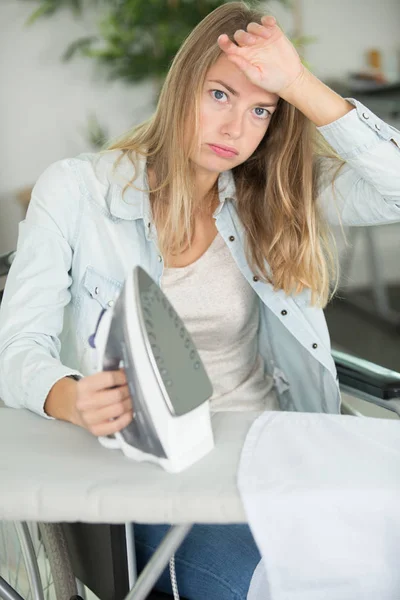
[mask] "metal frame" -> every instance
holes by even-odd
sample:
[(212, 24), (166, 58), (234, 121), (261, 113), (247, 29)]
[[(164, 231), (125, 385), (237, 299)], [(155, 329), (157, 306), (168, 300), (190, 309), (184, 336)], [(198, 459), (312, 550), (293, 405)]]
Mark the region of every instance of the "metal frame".
[[(30, 587), (32, 589), (34, 596), (34, 600), (44, 600), (42, 583), (37, 561), (34, 547), (28, 525), (26, 522), (15, 522), (14, 524), (24, 560)], [(21, 600), (22, 597), (11, 587), (6, 580), (0, 576), (0, 597), (6, 600)]]
[(159, 545), (156, 551), (151, 558), (124, 600), (145, 600), (172, 557), (180, 546), (192, 528), (193, 524), (181, 524), (172, 526)]
[(3, 579), (0, 575), (0, 594), (4, 594), (0, 597), (6, 600), (25, 600)]

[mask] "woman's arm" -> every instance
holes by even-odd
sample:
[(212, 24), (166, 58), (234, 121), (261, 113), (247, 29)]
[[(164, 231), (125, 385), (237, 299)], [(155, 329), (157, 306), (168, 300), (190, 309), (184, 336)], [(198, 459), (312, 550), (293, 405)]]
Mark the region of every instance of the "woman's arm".
[(373, 225), (400, 221), (400, 132), (385, 123), (360, 103), (350, 99), (344, 99), (320, 81), (303, 66), (296, 50), (277, 25), (274, 17), (264, 16), (261, 25), (251, 22), (247, 27), (247, 32), (237, 31), (234, 35), (237, 46), (225, 35), (220, 36), (217, 43), (229, 59), (242, 70), (252, 83), (280, 96), (298, 109), (317, 126), (320, 132), (336, 152), (346, 163), (332, 186), (337, 164), (336, 160), (326, 160), (320, 163), (320, 205), (327, 219), (333, 223), (341, 222), (345, 225)]
[(352, 105), (322, 82), (309, 71), (305, 68), (293, 83), (280, 92), (280, 96), (299, 110), (311, 121), (319, 127), (325, 126), (342, 117), (355, 108)]
[(77, 388), (78, 382), (72, 378), (64, 377), (57, 381), (52, 387), (45, 401), (44, 410), (47, 415), (54, 418), (68, 421), (75, 424), (80, 425), (80, 419), (76, 408), (77, 392)]
[(333, 181), (338, 161), (330, 159), (320, 159), (320, 184), (319, 203), (328, 221), (333, 224), (341, 222), (346, 226), (373, 225), (400, 222), (400, 132), (386, 123), (361, 103), (356, 100), (348, 99), (355, 106), (355, 110), (333, 122), (318, 129), (328, 143), (345, 162), (338, 175)]
[(75, 381), (70, 378), (63, 378), (56, 382), (48, 394), (44, 407), (46, 414), (57, 419), (66, 420), (89, 430), (93, 435), (102, 436), (113, 434), (127, 426), (133, 420), (133, 407), (125, 372), (122, 368), (115, 371), (102, 371)]
[(344, 99), (306, 70), (303, 75), (283, 92), (282, 97), (296, 107), (318, 126), (319, 131), (334, 150), (346, 163), (332, 184), (337, 165), (334, 160), (322, 160), (320, 164), (320, 188), (319, 203), (328, 221), (334, 224), (341, 222), (346, 226), (383, 224), (400, 221), (400, 132), (383, 121), (361, 103), (353, 99)]
[[(60, 335), (63, 325), (64, 307), (70, 302), (71, 296), (70, 292), (73, 245), (78, 225), (80, 196), (79, 188), (69, 167), (68, 161), (60, 161), (50, 166), (40, 177), (35, 185), (25, 221), (20, 224), (17, 251), (8, 276), (0, 311), (0, 396), (7, 405), (17, 407), (26, 407), (43, 416), (49, 417), (43, 407), (49, 392), (56, 382), (70, 375), (82, 375), (77, 371), (62, 364), (60, 360)], [(73, 380), (64, 384), (70, 388)]]

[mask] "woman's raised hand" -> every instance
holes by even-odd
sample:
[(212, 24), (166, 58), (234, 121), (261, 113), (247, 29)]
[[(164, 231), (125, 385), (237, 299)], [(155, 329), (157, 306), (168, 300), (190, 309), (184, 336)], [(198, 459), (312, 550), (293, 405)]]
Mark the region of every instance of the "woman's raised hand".
[(237, 30), (234, 35), (235, 42), (239, 45), (234, 44), (225, 33), (218, 37), (218, 45), (230, 61), (240, 68), (252, 83), (272, 93), (280, 94), (302, 77), (305, 69), (297, 52), (294, 47), (278, 26), (274, 17), (264, 15), (261, 25), (251, 22), (247, 27), (247, 31)]
[(124, 369), (114, 371), (104, 371), (83, 378), (77, 382), (75, 407), (76, 411), (76, 423), (87, 429), (96, 436), (106, 436), (121, 430), (131, 422), (133, 417), (133, 409)]

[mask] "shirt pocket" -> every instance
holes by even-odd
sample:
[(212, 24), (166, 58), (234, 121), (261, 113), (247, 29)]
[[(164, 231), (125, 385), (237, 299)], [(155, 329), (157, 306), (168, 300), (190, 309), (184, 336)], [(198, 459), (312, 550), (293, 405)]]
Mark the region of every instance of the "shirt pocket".
[(123, 282), (104, 275), (89, 265), (86, 270), (79, 289), (79, 296), (77, 322), (78, 335), (83, 342), (85, 347), (89, 346), (89, 338), (95, 331), (100, 314), (104, 309), (108, 309), (112, 307), (122, 288)]

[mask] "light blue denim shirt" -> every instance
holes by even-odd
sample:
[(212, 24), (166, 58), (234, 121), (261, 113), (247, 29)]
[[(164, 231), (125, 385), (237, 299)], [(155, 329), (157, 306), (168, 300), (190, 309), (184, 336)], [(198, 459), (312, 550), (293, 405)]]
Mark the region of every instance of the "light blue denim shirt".
[[(75, 158), (57, 161), (46, 169), (35, 184), (26, 219), (20, 223), (17, 253), (9, 274), (0, 313), (0, 396), (8, 406), (25, 407), (46, 417), (43, 406), (48, 393), (54, 383), (68, 374), (88, 375), (94, 372), (93, 357), (87, 340), (94, 330), (100, 311), (112, 305), (127, 275), (135, 265), (141, 265), (159, 284), (163, 270), (163, 258), (158, 251), (156, 231), (151, 219), (148, 193), (128, 188), (122, 199), (122, 189), (133, 171), (126, 158), (114, 173), (112, 167), (119, 150), (103, 154), (82, 154)], [(273, 291), (272, 286), (255, 279), (244, 253), (244, 229), (235, 208), (236, 193), (232, 172), (221, 173), (218, 181), (220, 203), (214, 214), (217, 228), (230, 250), (241, 272), (258, 295), (260, 303), (259, 351), (263, 356), (266, 374), (273, 375), (282, 410), (340, 413), (340, 396), (335, 366), (330, 350), (330, 341), (323, 311), (310, 305), (309, 290), (297, 296), (288, 296), (282, 291)], [(357, 109), (319, 130), (346, 163), (335, 182), (336, 202), (332, 190), (332, 163), (327, 159), (321, 179), (319, 201), (328, 222), (339, 223), (338, 213), (344, 225), (372, 225), (400, 221), (400, 132), (389, 126), (359, 102), (350, 99)], [(136, 186), (147, 190), (145, 164), (142, 160)]]

